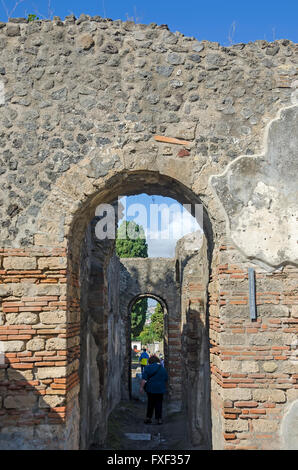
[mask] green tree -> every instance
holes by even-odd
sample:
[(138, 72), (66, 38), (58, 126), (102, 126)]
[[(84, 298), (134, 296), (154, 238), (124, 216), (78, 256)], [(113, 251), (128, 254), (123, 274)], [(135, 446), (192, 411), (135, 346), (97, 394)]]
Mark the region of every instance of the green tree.
[(151, 327), (151, 325), (146, 325), (140, 334), (139, 337), (143, 345), (153, 343), (155, 339), (154, 337), (154, 333)]
[(131, 312), (131, 338), (134, 339), (138, 338), (143, 329), (145, 323), (148, 304), (147, 303), (147, 298), (143, 298), (139, 300), (134, 304), (134, 305)]
[(27, 18), (29, 22), (36, 21), (34, 20), (39, 20), (39, 16), (38, 18), (35, 14), (28, 14), (28, 18)]
[(164, 331), (164, 326), (163, 309), (160, 303), (158, 303), (156, 307), (154, 312), (151, 317), (151, 321), (150, 325), (154, 336), (155, 341), (160, 341), (163, 339)]
[[(118, 229), (116, 239), (116, 254), (121, 258), (127, 258), (140, 257), (144, 258), (148, 257), (148, 246), (146, 242), (145, 235), (143, 227), (132, 221), (123, 221)], [(136, 339), (140, 334), (143, 329), (145, 323), (148, 304), (147, 303), (147, 298), (143, 298), (136, 302), (133, 307), (131, 313), (131, 338)]]
[(128, 258), (139, 257), (144, 258), (148, 257), (148, 246), (146, 242), (145, 235), (143, 227), (137, 224), (133, 221), (123, 221), (120, 226), (117, 232), (116, 241), (116, 254), (121, 258)]

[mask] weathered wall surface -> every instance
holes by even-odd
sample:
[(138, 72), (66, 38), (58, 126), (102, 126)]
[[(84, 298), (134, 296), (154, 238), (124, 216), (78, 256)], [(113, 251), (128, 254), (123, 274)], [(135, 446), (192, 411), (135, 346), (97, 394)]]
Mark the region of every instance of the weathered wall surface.
[[(207, 254), (207, 242), (202, 232), (195, 232), (184, 237), (178, 241), (175, 253), (176, 274), (179, 279), (181, 298), (181, 327), (182, 351), (181, 358), (183, 374), (182, 380), (183, 398), (183, 403), (188, 419), (188, 430), (189, 438), (193, 445), (202, 446), (207, 449), (212, 447), (211, 428), (210, 376), (209, 341), (208, 308), (208, 296), (209, 266)], [(217, 425), (216, 429), (221, 429)]]
[[(214, 448), (262, 450), (266, 449), (293, 448), (293, 441), (288, 439), (288, 426), (282, 424), (284, 418), (286, 423), (294, 422), (296, 414), (297, 392), (297, 283), (298, 273), (296, 267), (289, 266), (271, 273), (247, 261), (234, 246), (229, 238), (220, 247), (217, 260), (217, 267), (212, 273), (209, 289), (210, 297), (209, 316), (210, 320), (211, 392), (213, 434), (218, 437), (214, 441)], [(247, 271), (249, 267), (255, 267), (256, 299), (257, 320), (250, 320), (248, 275)]]
[(279, 266), (287, 262), (298, 263), (297, 228), (298, 212), (297, 207), (298, 193), (296, 176), (298, 169), (297, 149), (298, 145), (298, 106), (282, 110), (279, 118), (270, 124), (266, 138), (266, 148), (264, 154), (257, 157), (240, 157), (229, 165), (223, 175), (211, 179), (214, 187), (217, 191), (226, 212), (230, 234), (234, 242), (248, 258), (264, 262), (270, 266)]
[[(0, 411), (2, 436), (23, 428), (36, 447), (49, 445), (49, 426), (55, 426), (57, 440), (51, 440), (53, 447), (76, 448), (80, 413), (79, 388), (81, 305), (79, 279), (81, 241), (99, 203), (115, 201), (119, 195), (145, 192), (171, 196), (182, 202), (203, 202), (205, 210), (204, 226), (211, 272), (209, 287), (209, 316), (211, 348), (211, 402), (216, 448), (278, 448), (287, 446), (288, 424), (295, 420), (297, 405), (297, 363), (293, 360), (297, 344), (297, 263), (295, 221), (297, 210), (296, 179), (297, 150), (297, 46), (287, 40), (241, 44), (225, 48), (217, 44), (173, 34), (164, 26), (136, 24), (82, 16), (78, 19), (0, 24), (0, 71), (5, 97), (1, 98), (0, 165), (1, 189), (0, 336), (7, 361), (1, 366)], [(256, 322), (249, 321), (247, 267), (256, 268), (258, 318)], [(165, 143), (155, 139), (157, 135), (167, 138)], [(173, 143), (173, 138), (184, 139), (178, 145)]]
[(100, 445), (104, 442), (107, 430), (107, 419), (114, 406), (121, 400), (121, 377), (124, 366), (125, 350), (125, 342), (123, 343), (126, 331), (125, 318), (121, 317), (119, 309), (119, 278), (120, 266), (119, 259), (113, 254), (114, 242), (110, 240), (100, 244), (94, 234), (95, 223), (88, 226), (82, 249), (80, 277), (81, 298), (80, 385), (80, 408), (81, 412), (80, 429), (80, 448), (87, 449), (93, 444)]
[[(281, 108), (292, 104), (291, 95), (297, 83), (297, 48), (291, 41), (282, 40), (271, 43), (260, 41), (223, 48), (216, 43), (202, 42), (169, 32), (165, 27), (154, 25), (136, 25), (130, 22), (109, 22), (98, 17), (92, 18), (83, 16), (76, 22), (71, 16), (64, 21), (46, 21), (27, 24), (2, 24), (0, 31), (1, 76), (5, 91), (5, 103), (2, 107), (1, 155), (2, 189), (2, 239), (6, 246), (31, 245), (36, 231), (48, 233), (46, 216), (38, 228), (36, 224), (39, 211), (61, 175), (65, 174), (72, 166), (85, 160), (90, 175), (104, 176), (114, 167), (137, 168), (134, 163), (136, 154), (146, 168), (154, 170), (159, 159), (159, 168), (177, 175), (203, 197), (207, 205), (209, 195), (207, 185), (209, 175), (222, 173), (231, 161), (241, 155), (262, 154), (265, 126), (275, 117)], [(157, 143), (153, 139), (155, 133), (189, 140), (188, 157), (177, 157), (182, 147)], [(62, 237), (64, 220), (60, 217), (57, 229)], [(114, 149), (109, 157), (103, 158), (103, 149)], [(117, 150), (123, 150), (125, 162)]]

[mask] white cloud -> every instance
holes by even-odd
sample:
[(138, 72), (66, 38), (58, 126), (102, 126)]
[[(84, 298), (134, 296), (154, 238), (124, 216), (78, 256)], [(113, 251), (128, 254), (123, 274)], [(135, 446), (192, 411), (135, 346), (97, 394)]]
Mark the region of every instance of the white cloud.
[[(128, 203), (129, 198), (124, 197), (120, 199), (121, 202), (126, 209), (125, 212), (126, 216), (132, 216), (135, 222), (143, 226), (148, 244), (148, 257), (174, 257), (176, 244), (178, 240), (188, 234), (201, 230), (200, 226), (195, 218), (180, 204), (174, 201), (170, 204), (156, 203), (152, 203), (145, 205), (137, 203), (131, 204)], [(199, 212), (196, 215), (201, 219), (201, 213)], [(202, 208), (198, 207), (198, 212)], [(146, 225), (149, 221), (149, 226)]]
[(149, 257), (174, 257), (176, 244), (178, 240), (187, 234), (194, 232), (201, 229), (195, 218), (191, 216), (191, 214), (184, 209), (182, 213), (178, 205), (177, 209), (173, 214), (172, 218), (168, 219), (168, 214), (162, 213), (162, 217), (165, 216), (164, 219), (165, 222), (162, 230), (155, 229), (155, 230), (146, 229), (146, 237), (148, 245), (148, 253)]

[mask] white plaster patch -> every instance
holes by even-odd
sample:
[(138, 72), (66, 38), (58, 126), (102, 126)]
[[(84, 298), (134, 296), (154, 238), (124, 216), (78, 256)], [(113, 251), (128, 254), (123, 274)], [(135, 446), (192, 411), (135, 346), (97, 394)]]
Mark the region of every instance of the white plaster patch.
[(298, 450), (298, 400), (295, 400), (290, 406), (284, 416), (281, 425), (280, 432), (282, 439), (283, 445), (282, 450)]
[[(298, 260), (298, 251), (297, 236), (294, 236), (297, 231), (298, 208), (293, 205), (285, 207), (278, 191), (274, 188), (266, 185), (260, 181), (257, 185), (255, 192), (252, 199), (247, 206), (243, 208), (238, 218), (238, 222), (231, 231), (232, 237), (236, 242), (241, 251), (245, 252), (248, 257), (256, 258), (265, 256), (274, 265), (279, 265), (282, 256), (285, 259), (293, 259)], [(260, 208), (256, 205), (258, 200), (262, 200), (264, 207)], [(247, 231), (253, 227), (248, 236)]]
[(280, 111), (278, 117), (270, 122), (265, 134), (264, 155), (246, 156), (240, 156), (230, 163), (222, 174), (210, 177), (209, 182), (211, 188), (218, 198), (225, 211), (228, 232), (236, 247), (248, 258), (263, 265), (267, 269), (271, 270), (285, 263), (298, 263), (297, 223), (298, 219), (298, 195), (295, 177), (298, 163), (297, 144), (298, 127), (297, 116), (297, 106), (291, 106)]

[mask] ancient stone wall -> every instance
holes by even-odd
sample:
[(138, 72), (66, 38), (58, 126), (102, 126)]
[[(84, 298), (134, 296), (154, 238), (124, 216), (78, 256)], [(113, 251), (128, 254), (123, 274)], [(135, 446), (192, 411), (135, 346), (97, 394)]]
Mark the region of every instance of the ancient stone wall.
[(175, 252), (176, 280), (179, 284), (181, 294), (181, 321), (180, 332), (182, 343), (181, 361), (183, 373), (182, 379), (183, 401), (183, 406), (187, 413), (188, 431), (189, 439), (193, 445), (203, 446), (208, 449), (212, 447), (211, 426), (210, 375), (208, 305), (209, 266), (207, 252), (207, 243), (203, 234), (199, 231), (192, 234), (187, 235), (178, 241)]
[[(297, 267), (289, 266), (271, 273), (246, 261), (228, 239), (220, 248), (217, 268), (213, 271), (210, 286), (210, 328), (212, 381), (211, 386), (211, 400), (214, 404), (212, 417), (213, 431), (218, 436), (214, 441), (214, 448), (236, 449), (240, 448), (257, 450), (270, 449), (293, 449), (297, 446), (290, 437), (289, 428), (282, 421), (293, 422), (297, 416), (295, 406), (297, 399)], [(256, 299), (257, 320), (250, 320), (249, 305), (248, 267), (255, 267)], [(223, 419), (223, 427), (218, 426)], [(217, 433), (222, 428), (225, 433)]]
[(126, 319), (121, 317), (119, 307), (119, 292), (120, 288), (119, 279), (120, 266), (118, 257), (113, 255), (114, 245), (114, 240), (99, 243), (94, 232), (96, 224), (96, 218), (93, 223), (89, 224), (81, 251), (81, 267), (80, 272), (81, 310), (80, 373), (80, 408), (81, 412), (80, 429), (80, 448), (87, 449), (95, 443), (99, 445), (103, 443), (107, 432), (107, 419), (114, 406), (121, 400), (121, 376), (123, 371), (125, 359), (125, 341), (123, 345), (126, 329)]
[[(297, 207), (297, 45), (285, 39), (271, 43), (260, 41), (228, 47), (171, 33), (166, 26), (136, 24), (83, 15), (77, 20), (71, 16), (61, 20), (0, 24), (0, 73), (4, 94), (1, 98), (0, 165), (1, 186), (0, 311), (0, 339), (6, 362), (0, 366), (0, 422), (2, 438), (18, 447), (24, 438), (37, 448), (77, 448), (79, 444), (79, 422), (83, 419), (79, 401), (81, 317), (80, 265), (84, 235), (99, 203), (113, 203), (119, 195), (144, 192), (174, 197), (179, 203), (204, 204), (204, 224), (210, 272), (208, 311), (210, 339), (212, 439), (214, 448), (285, 448), (294, 445), (288, 430), (297, 417), (297, 363), (295, 354), (297, 329), (297, 242), (296, 229)], [(257, 320), (250, 322), (247, 273), (249, 266), (256, 272)], [(103, 330), (103, 349), (107, 351), (108, 330)]]

